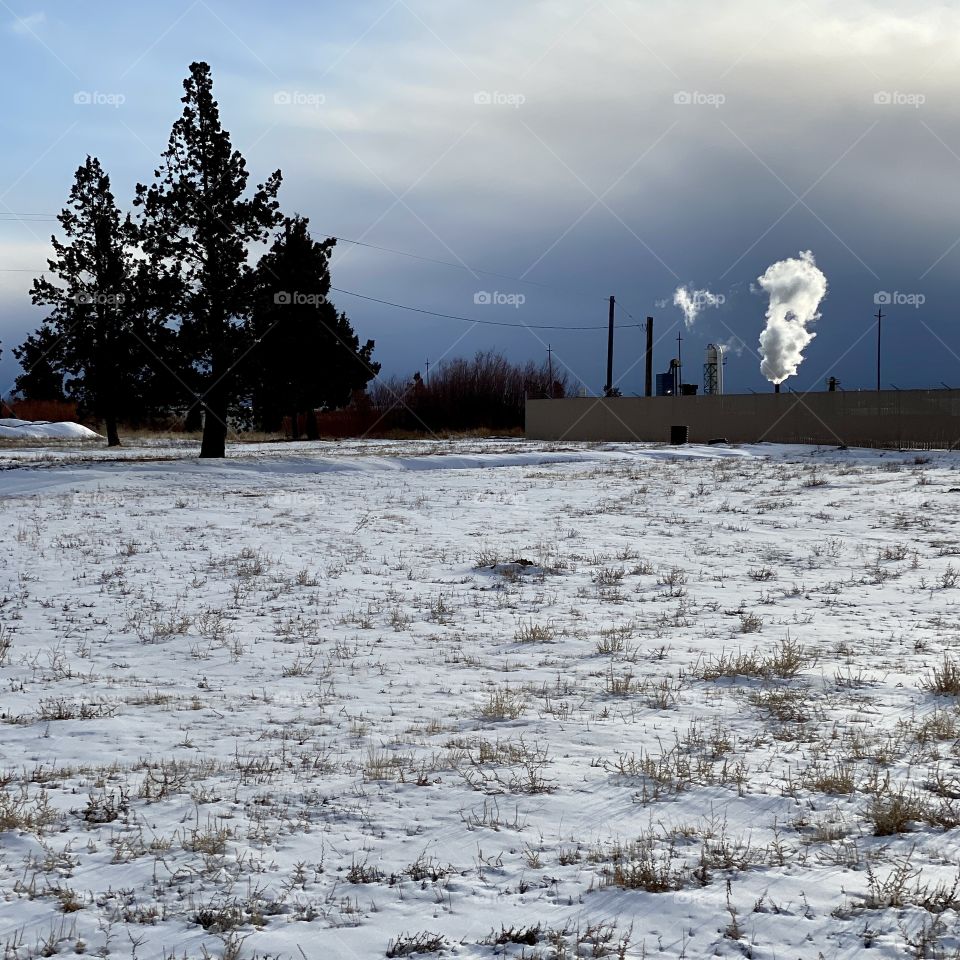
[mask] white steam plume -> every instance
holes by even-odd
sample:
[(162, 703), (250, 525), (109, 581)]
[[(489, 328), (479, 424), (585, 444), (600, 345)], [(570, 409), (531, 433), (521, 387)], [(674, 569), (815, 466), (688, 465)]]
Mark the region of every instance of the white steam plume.
[(769, 305), (766, 313), (767, 323), (760, 337), (761, 371), (768, 381), (778, 384), (795, 374), (803, 358), (802, 352), (815, 336), (806, 326), (819, 318), (818, 307), (827, 291), (827, 279), (816, 265), (811, 251), (801, 251), (798, 258), (789, 258), (772, 264), (758, 280), (759, 286), (769, 295)]
[(673, 299), (673, 304), (681, 308), (684, 315), (685, 326), (689, 329), (693, 325), (700, 310), (705, 307), (717, 307), (726, 301), (723, 294), (714, 294), (707, 290), (699, 290), (689, 289), (683, 285), (676, 289)]

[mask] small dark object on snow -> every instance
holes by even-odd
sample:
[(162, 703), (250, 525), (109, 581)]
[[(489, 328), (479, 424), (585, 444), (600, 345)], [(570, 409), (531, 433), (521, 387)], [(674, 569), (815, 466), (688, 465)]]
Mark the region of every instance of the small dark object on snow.
[(724, 437), (719, 438), (714, 438), (707, 441), (707, 444), (710, 445), (727, 444), (729, 441)]

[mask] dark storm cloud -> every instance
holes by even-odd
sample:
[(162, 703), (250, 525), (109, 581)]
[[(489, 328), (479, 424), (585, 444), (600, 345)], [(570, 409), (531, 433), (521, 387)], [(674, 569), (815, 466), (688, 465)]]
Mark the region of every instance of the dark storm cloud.
[[(951, 8), (916, 9), (905, 4), (644, 4), (610, 3), (360, 3), (338, 13), (293, 3), (280, 12), (249, 3), (198, 6), (178, 24), (170, 12), (134, 15), (118, 7), (110, 37), (83, 26), (86, 49), (66, 46), (66, 69), (53, 61), (75, 13), (52, 14), (4, 37), (35, 84), (14, 116), (15, 145), (0, 165), (5, 185), (34, 163), (3, 204), (59, 210), (72, 172), (87, 151), (100, 153), (123, 197), (150, 172), (178, 109), (179, 84), (189, 59), (204, 57), (213, 63), (223, 115), (256, 178), (282, 166), (284, 207), (310, 216), (318, 233), (333, 233), (505, 275), (501, 278), (342, 245), (334, 265), (335, 286), (434, 311), (511, 323), (603, 326), (606, 295), (617, 294), (624, 325), (657, 315), (659, 367), (666, 367), (683, 314), (670, 302), (678, 284), (724, 294), (724, 305), (699, 315), (683, 346), (697, 359), (708, 341), (743, 341), (742, 353), (730, 357), (727, 380), (731, 390), (766, 389), (756, 353), (767, 302), (750, 288), (771, 263), (810, 248), (831, 284), (804, 363), (788, 385), (809, 386), (837, 373), (849, 387), (872, 384), (874, 301), (889, 295), (887, 379), (902, 386), (960, 380), (960, 340), (950, 324), (960, 221), (953, 185), (960, 176), (960, 123), (949, 111), (958, 53), (958, 16)], [(513, 330), (418, 315), (341, 295), (362, 336), (374, 336), (385, 371), (409, 373), (426, 360), (498, 346), (519, 358), (544, 356), (549, 341), (578, 380), (595, 390), (603, 383), (604, 333)], [(26, 304), (23, 275), (0, 274), (6, 344), (38, 319)], [(33, 266), (43, 248), (36, 235), (4, 226), (3, 249), (10, 265)], [(125, 95), (122, 107), (74, 105), (68, 94), (79, 87)], [(639, 333), (627, 326), (618, 336), (618, 373), (639, 357)], [(481, 293), (523, 294), (523, 304), (474, 302)], [(640, 388), (640, 368), (624, 378), (625, 392)]]

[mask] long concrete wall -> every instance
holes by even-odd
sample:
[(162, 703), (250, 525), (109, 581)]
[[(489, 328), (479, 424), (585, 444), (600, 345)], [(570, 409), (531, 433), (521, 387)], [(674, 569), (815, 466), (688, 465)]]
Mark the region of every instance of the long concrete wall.
[(960, 446), (960, 390), (934, 390), (795, 393), (680, 397), (624, 398), (579, 398), (528, 400), (526, 406), (526, 435), (532, 439), (606, 441), (669, 441), (671, 425), (688, 425), (691, 443), (726, 437), (730, 442), (793, 442), (859, 446), (933, 448)]

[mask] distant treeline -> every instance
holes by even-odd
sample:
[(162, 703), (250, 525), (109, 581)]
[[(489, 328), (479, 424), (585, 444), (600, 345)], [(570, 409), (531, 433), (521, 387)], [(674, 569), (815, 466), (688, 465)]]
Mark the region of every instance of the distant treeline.
[(481, 352), (471, 359), (451, 359), (431, 368), (428, 381), (418, 372), (409, 378), (377, 378), (366, 392), (356, 394), (346, 410), (317, 415), (317, 430), (321, 436), (383, 435), (395, 432), (430, 434), (444, 431), (511, 430), (524, 427), (525, 398), (564, 397), (570, 389), (566, 372), (554, 372), (552, 385), (548, 365), (530, 362), (515, 365), (498, 352)]

